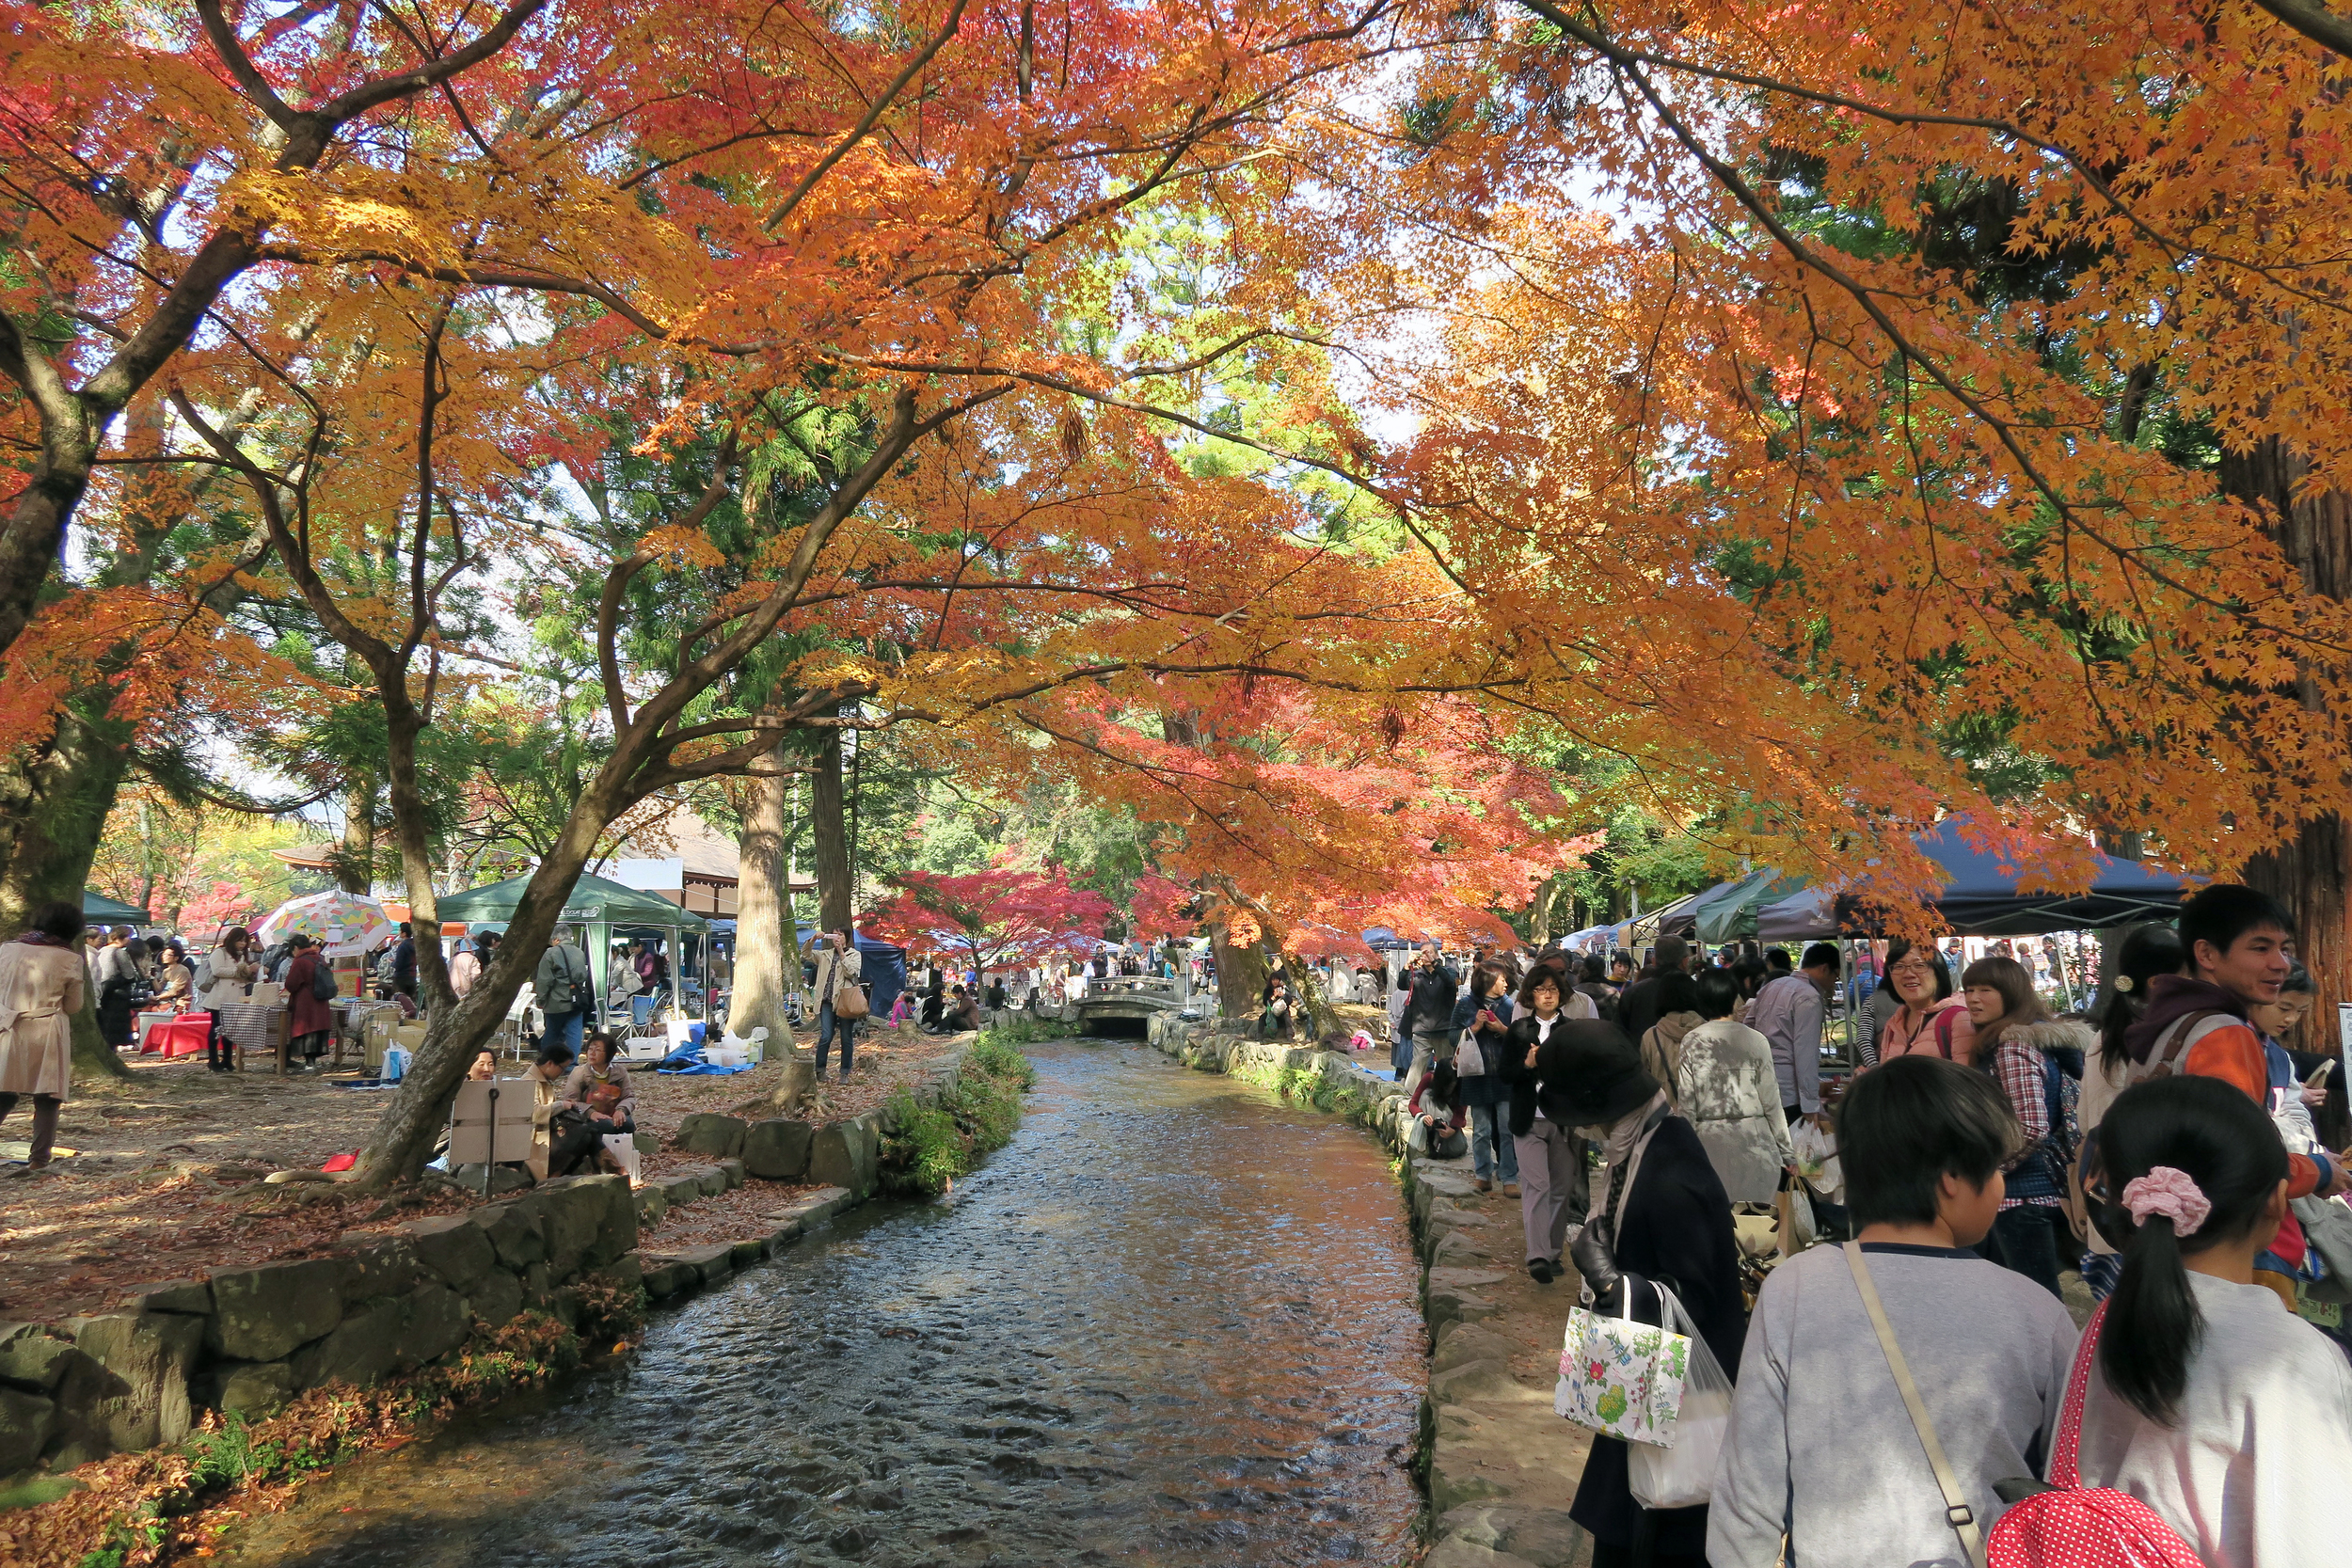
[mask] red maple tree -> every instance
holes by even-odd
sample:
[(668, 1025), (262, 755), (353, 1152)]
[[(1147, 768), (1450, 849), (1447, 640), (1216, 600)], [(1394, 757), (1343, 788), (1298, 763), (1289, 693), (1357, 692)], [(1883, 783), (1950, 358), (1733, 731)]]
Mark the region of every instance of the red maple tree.
[(1063, 868), (1037, 871), (1002, 866), (961, 876), (914, 871), (892, 879), (898, 894), (868, 918), (867, 928), (914, 951), (951, 955), (975, 973), (1034, 964), (1059, 954), (1082, 955), (1101, 940), (1112, 905), (1098, 893), (1073, 886)]

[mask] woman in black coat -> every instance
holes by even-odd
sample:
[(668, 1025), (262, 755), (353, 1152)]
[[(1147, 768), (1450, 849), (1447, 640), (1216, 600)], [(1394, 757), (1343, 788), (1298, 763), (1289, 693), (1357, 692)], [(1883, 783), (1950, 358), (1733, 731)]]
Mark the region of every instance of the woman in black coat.
[(1515, 1142), (1506, 1126), (1510, 1085), (1501, 1072), (1501, 1059), (1509, 1054), (1508, 1027), (1513, 1017), (1513, 1005), (1505, 990), (1505, 974), (1499, 968), (1487, 966), (1476, 969), (1455, 1006), (1452, 1025), (1457, 1040), (1462, 1031), (1477, 1027), (1485, 1072), (1459, 1077), (1455, 1100), (1469, 1112), (1476, 1186), (1486, 1192), (1499, 1179), (1507, 1196), (1520, 1196)]
[[(1736, 1380), (1746, 1323), (1730, 1202), (1697, 1134), (1642, 1065), (1638, 1048), (1613, 1024), (1572, 1021), (1552, 1032), (1536, 1068), (1546, 1088), (1545, 1110), (1599, 1138), (1609, 1166), (1589, 1220), (1569, 1251), (1601, 1314), (1621, 1315), (1629, 1294), (1634, 1316), (1659, 1323), (1658, 1283), (1673, 1291), (1726, 1374)], [(1649, 1512), (1633, 1501), (1625, 1442), (1596, 1435), (1569, 1515), (1595, 1538), (1594, 1568), (1647, 1563), (1656, 1568), (1705, 1568), (1706, 1506)]]

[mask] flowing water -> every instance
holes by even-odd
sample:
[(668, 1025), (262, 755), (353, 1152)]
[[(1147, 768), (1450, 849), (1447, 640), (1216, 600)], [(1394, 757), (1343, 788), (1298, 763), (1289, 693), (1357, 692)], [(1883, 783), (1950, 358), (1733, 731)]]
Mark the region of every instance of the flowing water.
[(983, 1564), (1387, 1564), (1402, 1555), (1417, 1500), (1406, 1469), (1424, 1370), (1408, 1233), (1382, 1154), (1360, 1132), (1127, 1044), (1065, 1044), (1037, 1049), (1038, 1084), (1016, 1138), (941, 1203), (879, 1203), (838, 1219), (817, 1238), (656, 1320), (635, 1357), (453, 1425), (428, 1440), (355, 1464), (224, 1544), (234, 1564), (485, 1568), (488, 1565)]

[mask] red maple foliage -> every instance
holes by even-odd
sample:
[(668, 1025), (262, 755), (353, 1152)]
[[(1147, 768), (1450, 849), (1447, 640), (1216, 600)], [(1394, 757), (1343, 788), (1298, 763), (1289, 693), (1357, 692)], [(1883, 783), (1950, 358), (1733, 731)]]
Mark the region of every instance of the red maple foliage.
[(869, 917), (867, 928), (914, 951), (950, 956), (973, 971), (1028, 966), (1058, 954), (1083, 954), (1101, 939), (1113, 906), (1098, 893), (1073, 886), (1065, 870), (1031, 871), (1001, 866), (961, 877), (915, 871), (893, 879), (898, 894)]

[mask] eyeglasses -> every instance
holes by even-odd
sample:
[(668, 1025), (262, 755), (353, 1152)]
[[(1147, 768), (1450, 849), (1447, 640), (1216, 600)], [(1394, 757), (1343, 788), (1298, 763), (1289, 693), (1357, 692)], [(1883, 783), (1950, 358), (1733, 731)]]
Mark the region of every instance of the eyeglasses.
[(1932, 966), (1927, 960), (1907, 958), (1890, 966), (1888, 973), (1928, 975), (1932, 974)]

